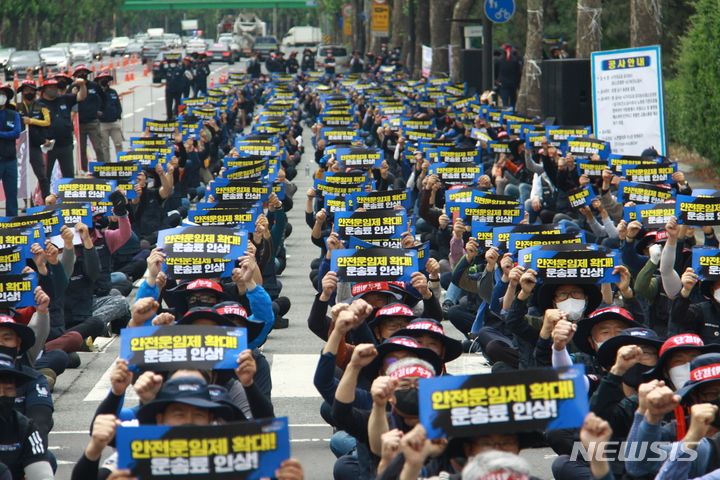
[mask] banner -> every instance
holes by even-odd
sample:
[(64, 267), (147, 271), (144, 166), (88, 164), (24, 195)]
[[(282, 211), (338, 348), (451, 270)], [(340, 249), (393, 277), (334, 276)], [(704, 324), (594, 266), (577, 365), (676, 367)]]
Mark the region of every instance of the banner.
[(665, 203), (670, 199), (675, 197), (676, 191), (672, 188), (656, 185), (632, 182), (620, 181), (618, 188), (618, 201), (622, 203), (633, 202), (637, 204), (658, 203)]
[(28, 208), (27, 212), (30, 216), (51, 212), (56, 216), (57, 220), (51, 226), (51, 230), (46, 234), (49, 236), (58, 236), (62, 233), (60, 231), (63, 226), (74, 229), (78, 223), (82, 223), (88, 226), (92, 226), (92, 207), (86, 203), (64, 203)]
[[(29, 171), (32, 172), (30, 161), (30, 152), (29, 129), (26, 129), (21, 132), (20, 136), (16, 141), (16, 154), (18, 169), (18, 189), (17, 191), (19, 200), (30, 198), (32, 194), (32, 190), (28, 188)], [(4, 187), (0, 192), (2, 192), (2, 196), (1, 200), (5, 200)], [(36, 180), (31, 185), (35, 184), (37, 179), (33, 173), (32, 177)]]
[(599, 245), (577, 243), (579, 244), (550, 245), (528, 248), (518, 252), (519, 264), (528, 265), (537, 272), (537, 278), (539, 282), (565, 284), (569, 283), (582, 284), (615, 283), (620, 282), (620, 275), (612, 273), (615, 267), (622, 264), (619, 252)]
[(8, 274), (0, 275), (0, 308), (16, 308), (36, 306), (34, 290), (38, 286), (36, 273), (26, 274)]
[(117, 182), (113, 180), (108, 180), (88, 178), (59, 178), (53, 185), (53, 191), (57, 194), (59, 203), (90, 203), (93, 207), (93, 215), (103, 215), (111, 212), (112, 203), (109, 199), (110, 196), (117, 186)]
[[(17, 217), (0, 217), (0, 229), (23, 229), (34, 228), (38, 223), (42, 225), (44, 234), (48, 236), (52, 234), (53, 230), (59, 222), (59, 216), (53, 212), (45, 212), (32, 215), (25, 215)], [(34, 241), (39, 243), (39, 239), (41, 236), (41, 232), (34, 232)]]
[(568, 200), (572, 208), (590, 207), (592, 204), (592, 202), (596, 197), (595, 193), (590, 185), (585, 185), (587, 186), (577, 188), (567, 192)]
[(573, 428), (582, 426), (589, 410), (587, 390), (584, 384), (584, 365), (578, 364), (568, 367), (548, 368), (502, 373), (462, 376), (440, 376), (432, 378), (421, 378), (419, 384), (419, 401), (420, 421), (427, 431), (428, 438), (451, 437), (456, 438)]
[(120, 358), (128, 361), (131, 371), (171, 371), (181, 369), (202, 369), (209, 370), (238, 368), (237, 360), (241, 352), (247, 348), (247, 332), (245, 328), (230, 328), (222, 326), (166, 325), (129, 328), (122, 329), (121, 333)]
[(648, 184), (661, 184), (674, 183), (672, 176), (677, 170), (677, 162), (649, 165), (621, 165), (622, 172), (621, 175), (631, 182), (640, 182)]
[(418, 252), (414, 250), (407, 250), (377, 247), (363, 249), (354, 249), (332, 250), (330, 270), (335, 271), (340, 281), (345, 282), (392, 281), (410, 281), (412, 273), (418, 271)]
[(433, 49), (429, 46), (423, 45), (422, 46), (421, 72), (422, 77), (426, 78), (430, 77), (432, 66)]
[(188, 279), (226, 277), (231, 276), (238, 258), (244, 256), (247, 249), (247, 232), (224, 227), (192, 226), (160, 230), (158, 234), (157, 245), (162, 247), (166, 257), (163, 271), (172, 279)]
[(703, 246), (696, 246), (692, 248), (692, 267), (694, 271), (699, 277), (699, 281), (720, 281), (720, 249)]
[(394, 209), (396, 207), (400, 206), (406, 209), (410, 208), (411, 199), (408, 190), (388, 190), (390, 191), (370, 192), (355, 192), (349, 195), (351, 205), (353, 210), (361, 208), (368, 210)]
[(678, 195), (675, 206), (675, 213), (678, 223), (693, 226), (707, 226), (720, 225), (720, 197), (696, 197), (684, 195)]
[(287, 417), (273, 418), (220, 425), (186, 426), (121, 426), (117, 428), (116, 441), (118, 457), (118, 469), (130, 469), (132, 476), (143, 480), (160, 477), (182, 480), (257, 480), (274, 476), (281, 463), (290, 457), (290, 443)]
[(666, 155), (662, 74), (662, 59), (659, 45), (631, 49), (597, 52), (591, 54), (594, 124), (596, 135), (611, 142), (613, 149), (616, 153), (638, 155), (645, 149), (652, 146), (662, 155)]

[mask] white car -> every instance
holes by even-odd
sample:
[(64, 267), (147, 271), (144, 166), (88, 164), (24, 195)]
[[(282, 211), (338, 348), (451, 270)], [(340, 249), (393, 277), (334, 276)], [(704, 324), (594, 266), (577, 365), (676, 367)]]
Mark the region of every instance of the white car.
[(185, 48), (186, 54), (198, 53), (205, 53), (207, 49), (207, 44), (205, 40), (199, 39), (194, 39), (187, 43)]
[(349, 72), (350, 68), (350, 62), (352, 57), (345, 46), (339, 45), (319, 45), (317, 51), (315, 59), (316, 69), (323, 72), (325, 71), (323, 67), (325, 59), (327, 56), (328, 51), (332, 51), (334, 57), (336, 61), (335, 72), (337, 74), (345, 74)]
[(60, 48), (47, 47), (42, 49), (38, 52), (48, 68), (55, 71), (66, 70), (69, 68), (69, 63), (64, 50)]
[(82, 63), (85, 64), (92, 62), (93, 58), (93, 54), (89, 44), (85, 43), (75, 43), (70, 46), (71, 58), (71, 62), (74, 64)]
[(125, 50), (130, 41), (129, 37), (114, 37), (111, 41), (110, 48), (110, 52), (111, 56), (120, 55), (125, 55)]

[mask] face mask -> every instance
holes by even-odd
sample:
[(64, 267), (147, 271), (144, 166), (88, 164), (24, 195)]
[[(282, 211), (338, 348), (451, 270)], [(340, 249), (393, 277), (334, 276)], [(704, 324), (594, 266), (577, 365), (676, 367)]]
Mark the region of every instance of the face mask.
[(24, 99), (29, 102), (34, 101), (36, 97), (36, 95), (33, 91), (32, 93), (25, 93), (23, 96)]
[(716, 289), (714, 292), (713, 296), (715, 300), (716, 301), (720, 303), (720, 289)]
[(76, 77), (84, 80), (87, 80), (88, 75), (86, 74), (81, 74)]
[(0, 94), (0, 106), (4, 106), (6, 104), (7, 100), (7, 96), (4, 94)]
[(102, 81), (104, 82), (100, 82), (100, 84), (102, 87), (107, 88), (109, 84), (107, 81)]
[(44, 93), (45, 96), (52, 99), (56, 98), (58, 94), (58, 90), (56, 89), (46, 89)]
[(606, 342), (601, 342), (597, 343), (596, 341), (596, 352), (599, 351), (600, 347)]
[(395, 405), (398, 410), (403, 413), (410, 416), (418, 416), (419, 412), (418, 389), (415, 387), (404, 389), (400, 389), (395, 391), (396, 404)]
[(146, 180), (146, 187), (149, 188), (149, 189), (154, 187), (154, 181), (153, 179), (150, 179)]
[(61, 89), (65, 89), (70, 85), (67, 83), (63, 82), (59, 82), (58, 84), (58, 88)]
[(576, 321), (582, 318), (586, 307), (586, 300), (575, 299), (573, 298), (569, 298), (561, 302), (557, 303), (557, 308), (563, 312), (568, 313), (570, 321)]
[(0, 396), (0, 418), (4, 419), (8, 419), (14, 411), (15, 398), (7, 396)]
[(673, 385), (676, 390), (681, 389), (690, 378), (690, 363), (688, 363), (674, 367), (668, 370), (668, 374)]
[(177, 65), (176, 63), (172, 62), (173, 63), (169, 63), (169, 67), (171, 68), (175, 68)]
[(633, 388), (637, 388), (643, 382), (642, 378), (642, 374), (652, 369), (654, 367), (638, 363), (629, 368), (622, 377), (622, 382), (627, 385)]
[(6, 355), (10, 357), (14, 360), (17, 356), (18, 352), (18, 348), (16, 347), (12, 347), (4, 346), (0, 345), (0, 354), (2, 354)]

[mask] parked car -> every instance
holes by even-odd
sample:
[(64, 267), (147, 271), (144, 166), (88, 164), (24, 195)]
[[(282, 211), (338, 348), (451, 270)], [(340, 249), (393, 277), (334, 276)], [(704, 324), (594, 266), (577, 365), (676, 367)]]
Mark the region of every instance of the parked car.
[(332, 51), (334, 57), (336, 61), (335, 74), (344, 74), (349, 72), (350, 68), (351, 55), (349, 55), (346, 47), (341, 45), (319, 45), (317, 51), (315, 59), (316, 68), (324, 70), (324, 68), (320, 65), (324, 65), (324, 61), (327, 56), (328, 51)]
[(2, 48), (4, 49), (0, 49), (0, 67), (4, 68), (8, 60), (12, 53), (13, 53), (17, 50), (14, 48)]
[(221, 35), (217, 43), (225, 45), (227, 49), (229, 49), (231, 53), (232, 59), (233, 57), (233, 62), (238, 60), (242, 54), (241, 48), (239, 44), (234, 41), (234, 36), (225, 36)]
[(12, 80), (16, 71), (19, 76), (24, 76), (28, 68), (32, 69), (34, 75), (38, 75), (41, 71), (44, 77), (47, 74), (45, 64), (41, 57), (37, 51), (25, 50), (27, 51), (15, 51), (9, 58), (4, 68), (6, 81)]
[(142, 47), (142, 51), (141, 58), (144, 63), (155, 58), (159, 52), (168, 50), (167, 46), (163, 40), (152, 40), (146, 42)]
[(68, 69), (70, 65), (67, 57), (65, 53), (61, 48), (51, 47), (40, 49), (39, 53), (45, 64), (48, 69), (52, 69), (55, 72)]
[(228, 47), (228, 45), (224, 43), (217, 43), (209, 47), (206, 52), (207, 54), (208, 62), (225, 62), (230, 65), (234, 65), (235, 59), (233, 53)]
[(93, 59), (92, 52), (88, 43), (75, 43), (70, 46), (71, 58), (71, 64), (84, 63), (90, 63)]
[(255, 40), (253, 47), (253, 52), (260, 52), (260, 61), (264, 61), (270, 54), (278, 49), (278, 44), (277, 40), (275, 36), (258, 36)]
[(69, 65), (71, 62), (70, 43), (59, 43), (49, 46), (52, 48), (58, 48), (62, 49), (65, 53), (68, 63)]
[(207, 45), (205, 41), (201, 39), (193, 39), (186, 45), (185, 50), (188, 55), (194, 53), (205, 53), (207, 49)]
[(115, 37), (111, 41), (110, 50), (111, 56), (120, 55), (125, 55), (125, 50), (130, 41), (130, 37)]
[(177, 34), (171, 33), (167, 33), (163, 36), (163, 40), (169, 48), (179, 48), (182, 46), (182, 42), (181, 37)]
[(111, 56), (111, 50), (110, 48), (111, 42), (107, 41), (103, 42), (98, 42), (97, 46), (100, 48), (101, 54), (104, 58), (105, 57)]
[(143, 44), (135, 41), (131, 41), (128, 45), (125, 50), (125, 56), (136, 55), (139, 57), (142, 55), (143, 48)]
[(88, 43), (88, 45), (91, 51), (93, 59), (100, 60), (102, 57), (102, 53), (100, 48), (98, 44), (96, 43)]

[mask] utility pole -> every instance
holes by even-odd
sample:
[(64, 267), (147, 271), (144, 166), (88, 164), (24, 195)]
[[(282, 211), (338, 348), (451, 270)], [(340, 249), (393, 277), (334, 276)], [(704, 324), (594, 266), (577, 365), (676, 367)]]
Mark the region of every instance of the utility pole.
[(488, 91), (493, 89), (493, 58), (492, 54), (493, 50), (493, 23), (483, 11), (482, 20), (483, 33), (482, 58), (482, 87), (483, 91)]

